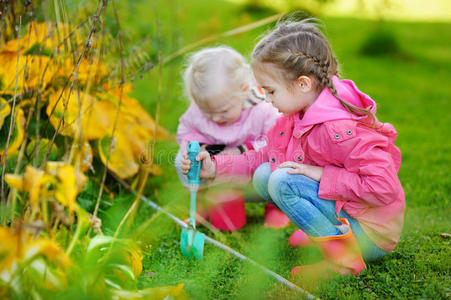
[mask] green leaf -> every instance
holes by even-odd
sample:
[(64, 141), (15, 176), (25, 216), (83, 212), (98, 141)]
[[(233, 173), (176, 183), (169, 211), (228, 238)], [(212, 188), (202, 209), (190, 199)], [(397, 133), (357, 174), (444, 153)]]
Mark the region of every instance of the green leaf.
[(25, 55), (30, 55), (45, 56), (50, 57), (52, 56), (52, 52), (48, 49), (43, 47), (43, 45), (39, 43), (34, 43), (25, 53)]

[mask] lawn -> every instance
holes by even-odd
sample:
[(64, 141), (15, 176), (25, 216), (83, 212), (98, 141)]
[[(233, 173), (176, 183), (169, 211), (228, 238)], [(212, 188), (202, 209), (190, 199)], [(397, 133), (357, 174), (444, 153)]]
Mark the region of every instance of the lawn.
[[(371, 264), (357, 276), (337, 277), (318, 287), (308, 287), (290, 276), (289, 272), (294, 265), (319, 260), (320, 254), (313, 249), (295, 249), (288, 247), (288, 237), (295, 229), (294, 225), (282, 230), (263, 229), (263, 204), (246, 203), (248, 225), (236, 233), (212, 232), (201, 226), (200, 230), (239, 251), (321, 298), (449, 298), (451, 294), (451, 275), (450, 237), (441, 237), (441, 233), (450, 233), (451, 195), (450, 163), (451, 143), (449, 139), (451, 100), (451, 23), (384, 23), (385, 28), (395, 35), (401, 50), (399, 55), (366, 56), (359, 53), (362, 44), (378, 25), (376, 22), (345, 18), (324, 18), (325, 32), (341, 65), (341, 77), (351, 79), (377, 102), (379, 120), (392, 123), (398, 131), (397, 145), (402, 151), (403, 159), (399, 175), (405, 191), (407, 207), (404, 227), (400, 242), (394, 252)], [(189, 260), (182, 256), (179, 249), (180, 229), (166, 217), (142, 204), (134, 223), (136, 237), (150, 246), (144, 259), (144, 270), (139, 280), (140, 287), (171, 285), (183, 282), (188, 293), (193, 299), (301, 299), (301, 295), (286, 288), (258, 269), (213, 246), (206, 244), (203, 262)], [(228, 2), (183, 1), (170, 0), (155, 6), (154, 1), (137, 1), (130, 4), (122, 4), (121, 14), (122, 30), (126, 32), (132, 46), (134, 37), (143, 40), (143, 47), (153, 59), (157, 59), (160, 34), (162, 56), (167, 56), (184, 46), (210, 35), (229, 30), (270, 14), (270, 11), (248, 11)], [(162, 67), (162, 78), (157, 67), (134, 82), (134, 94), (153, 116), (159, 103), (159, 122), (175, 135), (178, 119), (189, 104), (183, 94), (181, 74), (185, 57), (180, 57)], [(145, 195), (181, 218), (187, 218), (188, 195), (179, 182), (172, 163), (177, 151), (177, 144), (173, 140), (157, 143), (156, 158), (164, 172), (161, 176), (152, 178), (146, 188)], [(236, 36), (221, 39), (207, 45), (228, 44), (248, 56), (259, 36), (268, 26)], [(113, 230), (132, 201), (123, 189), (111, 208), (103, 213), (105, 231)], [(158, 84), (161, 77), (162, 94), (158, 95)]]

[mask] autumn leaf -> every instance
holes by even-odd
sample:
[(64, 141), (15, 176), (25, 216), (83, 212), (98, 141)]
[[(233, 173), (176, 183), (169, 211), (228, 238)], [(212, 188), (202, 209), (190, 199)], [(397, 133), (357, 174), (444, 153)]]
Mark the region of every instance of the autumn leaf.
[(17, 53), (9, 52), (0, 53), (0, 64), (3, 68), (0, 68), (0, 79), (2, 83), (0, 91), (5, 93), (13, 94), (16, 87), (16, 80), (17, 82), (17, 90), (25, 89), (29, 90), (41, 87), (44, 89), (51, 84), (56, 72), (56, 68), (54, 61), (50, 62), (50, 58), (45, 56), (38, 56), (24, 55), (19, 57), (19, 61), (17, 61)]
[(71, 165), (60, 162), (48, 162), (45, 169), (46, 173), (54, 177), (54, 196), (56, 200), (68, 208), (70, 213), (72, 213), (74, 209), (76, 201), (76, 196), (82, 189), (87, 180), (87, 178), (84, 174), (76, 172), (75, 168)]
[(37, 211), (39, 208), (39, 202), (53, 198), (64, 206), (68, 208), (70, 214), (73, 212), (76, 206), (76, 198), (78, 194), (82, 189), (87, 180), (86, 176), (81, 173), (76, 171), (72, 165), (61, 162), (48, 162), (44, 170), (37, 169), (31, 166), (27, 166), (23, 175), (11, 174), (6, 174), (5, 179), (10, 186), (20, 191), (24, 191), (28, 192), (29, 197), (33, 210)]
[(76, 169), (79, 168), (80, 172), (84, 173), (90, 169), (93, 169), (92, 165), (93, 157), (93, 152), (91, 147), (88, 141), (85, 141), (80, 144), (76, 143), (74, 143), (76, 148), (73, 164), (76, 168)]
[(167, 299), (182, 300), (186, 300), (190, 299), (188, 295), (184, 289), (184, 285), (185, 284), (181, 283), (176, 286), (167, 286), (151, 288), (148, 288), (136, 291), (118, 290), (114, 290), (114, 296), (118, 299), (136, 300), (141, 299), (149, 299), (162, 300)]
[(123, 178), (128, 178), (136, 174), (139, 170), (139, 166), (135, 158), (132, 150), (128, 144), (129, 140), (127, 135), (121, 132), (117, 132), (113, 139), (111, 136), (107, 135), (100, 140), (98, 144), (98, 151), (101, 161), (106, 165), (108, 160), (108, 168), (115, 173), (118, 177)]
[[(14, 129), (11, 135), (8, 147), (8, 155), (16, 153), (22, 143), (24, 135), (25, 123), (24, 112), (20, 109), (16, 107), (16, 116)], [(11, 113), (3, 119), (3, 125), (0, 129), (0, 157), (4, 153), (6, 146), (7, 138), (9, 133)]]
[[(59, 133), (66, 136), (81, 138), (81, 140), (89, 140), (101, 138), (105, 135), (112, 124), (112, 116), (115, 110), (114, 105), (107, 102), (99, 101), (94, 97), (88, 94), (80, 92), (72, 92), (69, 96), (69, 91), (57, 91), (49, 96), (49, 100), (46, 112), (49, 117), (50, 122), (55, 129), (59, 126), (61, 119), (63, 122), (60, 126)], [(66, 110), (64, 107), (66, 104)]]
[(10, 114), (10, 110), (11, 110), (10, 106), (6, 100), (0, 97), (0, 128), (2, 128), (4, 121), (5, 118)]
[[(33, 267), (33, 263), (41, 258), (44, 258), (44, 267), (49, 273), (48, 264), (53, 264), (63, 269), (68, 267), (72, 264), (70, 259), (55, 241), (50, 239), (40, 238), (35, 239), (30, 235), (21, 230), (16, 230), (6, 227), (0, 227), (0, 239), (3, 243), (0, 243), (0, 277), (3, 281), (8, 282), (12, 280), (19, 268), (25, 268), (29, 266)], [(52, 286), (56, 283), (49, 283), (46, 277), (49, 276), (44, 273), (41, 282)], [(65, 278), (59, 277), (57, 284), (61, 284)]]

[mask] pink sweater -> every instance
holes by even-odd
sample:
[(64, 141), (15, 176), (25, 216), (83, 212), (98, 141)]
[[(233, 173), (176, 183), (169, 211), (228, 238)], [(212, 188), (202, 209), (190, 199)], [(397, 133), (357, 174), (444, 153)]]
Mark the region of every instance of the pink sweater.
[[(288, 117), (281, 117), (267, 133), (268, 146), (258, 151), (252, 151), (236, 156), (215, 156), (217, 179), (240, 176), (248, 179), (260, 164), (269, 161), (273, 171), (283, 161), (291, 161), (324, 167), (324, 171), (320, 183), (318, 197), (329, 200), (335, 200), (337, 214), (342, 208), (353, 218), (357, 219), (368, 236), (383, 250), (392, 251), (399, 240), (403, 224), (405, 205), (405, 196), (397, 175), (401, 161), (401, 153), (394, 143), (397, 133), (391, 124), (378, 122), (375, 129), (361, 123), (368, 121), (347, 112), (326, 87), (314, 103), (303, 116), (298, 114)], [(372, 113), (376, 112), (375, 102), (367, 95), (359, 91), (351, 80), (340, 80), (334, 76), (333, 81), (340, 96), (343, 100), (360, 107), (372, 106)]]
[(189, 141), (193, 140), (210, 145), (215, 144), (223, 144), (227, 146), (237, 146), (247, 144), (256, 150), (266, 146), (265, 134), (274, 124), (276, 120), (280, 115), (277, 110), (269, 103), (262, 101), (255, 105), (242, 111), (239, 119), (233, 123), (226, 126), (222, 126), (206, 118), (196, 104), (193, 102), (179, 120), (176, 139), (181, 149), (185, 150)]

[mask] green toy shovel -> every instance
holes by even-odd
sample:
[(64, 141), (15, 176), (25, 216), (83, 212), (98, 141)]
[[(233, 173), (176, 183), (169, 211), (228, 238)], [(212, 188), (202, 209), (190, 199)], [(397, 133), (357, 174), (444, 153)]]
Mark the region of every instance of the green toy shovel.
[(199, 143), (195, 141), (191, 141), (188, 146), (188, 157), (191, 162), (191, 166), (187, 175), (188, 179), (188, 188), (190, 192), (190, 215), (188, 229), (182, 229), (180, 245), (182, 254), (187, 257), (201, 260), (203, 256), (204, 242), (205, 238), (204, 234), (196, 231), (196, 223), (195, 219), (196, 211), (196, 198), (199, 185), (199, 175), (202, 162), (196, 161), (196, 157), (200, 151), (200, 147)]

